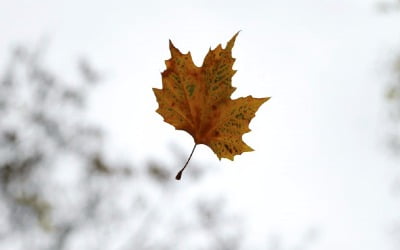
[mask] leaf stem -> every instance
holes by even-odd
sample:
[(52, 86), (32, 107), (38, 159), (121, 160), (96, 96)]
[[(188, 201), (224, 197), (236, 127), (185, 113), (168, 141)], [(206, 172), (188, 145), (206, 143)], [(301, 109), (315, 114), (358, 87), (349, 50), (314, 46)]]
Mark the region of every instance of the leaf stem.
[(187, 160), (184, 166), (178, 173), (175, 178), (176, 180), (180, 180), (183, 172), (184, 170), (187, 166), (194, 152), (197, 145), (198, 144), (195, 144), (188, 159)]

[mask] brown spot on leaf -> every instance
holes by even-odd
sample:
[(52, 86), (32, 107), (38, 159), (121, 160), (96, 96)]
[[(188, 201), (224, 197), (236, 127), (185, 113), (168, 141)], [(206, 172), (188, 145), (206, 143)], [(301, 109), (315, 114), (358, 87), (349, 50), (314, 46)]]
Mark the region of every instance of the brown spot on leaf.
[(226, 144), (224, 144), (224, 146), (232, 155), (232, 151), (230, 147)]

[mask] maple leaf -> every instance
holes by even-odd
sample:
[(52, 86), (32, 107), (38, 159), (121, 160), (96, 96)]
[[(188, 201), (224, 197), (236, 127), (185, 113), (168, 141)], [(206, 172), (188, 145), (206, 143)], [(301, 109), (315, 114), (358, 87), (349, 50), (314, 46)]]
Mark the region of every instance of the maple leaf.
[(242, 135), (250, 131), (249, 124), (259, 107), (270, 98), (256, 98), (249, 96), (231, 100), (231, 94), (237, 89), (231, 85), (231, 80), (236, 71), (232, 69), (235, 60), (232, 56), (232, 49), (238, 33), (236, 33), (227, 44), (226, 48), (222, 48), (221, 44), (208, 52), (201, 67), (197, 67), (193, 62), (190, 52), (183, 54), (169, 41), (171, 58), (165, 61), (166, 69), (162, 74), (162, 89), (153, 88), (159, 106), (156, 111), (163, 117), (164, 121), (172, 125), (178, 130), (185, 130), (194, 137), (195, 145), (185, 165), (175, 178), (180, 179), (182, 172), (187, 165), (197, 145), (204, 144), (210, 147), (219, 159), (224, 158), (233, 160), (235, 155), (254, 150), (242, 141)]

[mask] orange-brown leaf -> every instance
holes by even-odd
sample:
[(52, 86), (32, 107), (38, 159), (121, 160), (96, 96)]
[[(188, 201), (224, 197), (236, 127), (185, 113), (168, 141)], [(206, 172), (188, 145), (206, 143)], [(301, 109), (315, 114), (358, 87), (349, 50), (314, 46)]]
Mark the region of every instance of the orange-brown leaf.
[(231, 95), (235, 90), (231, 83), (232, 78), (236, 71), (232, 69), (235, 60), (232, 56), (232, 49), (238, 33), (236, 33), (223, 49), (221, 45), (208, 52), (201, 67), (197, 67), (193, 62), (190, 52), (183, 54), (170, 42), (171, 59), (165, 61), (166, 69), (162, 74), (162, 89), (153, 88), (159, 106), (157, 112), (163, 117), (165, 122), (169, 123), (179, 130), (184, 130), (193, 136), (195, 143), (208, 145), (220, 159), (225, 158), (233, 160), (233, 156), (254, 150), (242, 141), (242, 135), (250, 131), (248, 125), (258, 109), (268, 98), (254, 98), (250, 96), (232, 100)]

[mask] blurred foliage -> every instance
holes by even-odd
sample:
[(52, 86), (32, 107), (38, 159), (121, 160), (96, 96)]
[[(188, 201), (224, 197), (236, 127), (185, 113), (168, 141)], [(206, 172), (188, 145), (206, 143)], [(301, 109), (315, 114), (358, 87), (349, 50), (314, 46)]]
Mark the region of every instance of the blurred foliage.
[(378, 10), (384, 13), (389, 13), (395, 11), (400, 11), (400, 1), (398, 0), (395, 0), (391, 1), (382, 1), (377, 4)]
[[(76, 78), (65, 80), (46, 61), (44, 57), (46, 46), (33, 49), (18, 45), (12, 52), (5, 69), (0, 76), (0, 249), (27, 250), (45, 249), (58, 250), (80, 249), (157, 250), (202, 249), (225, 250), (249, 249), (244, 244), (246, 235), (242, 219), (229, 208), (221, 193), (216, 192), (204, 194), (199, 188), (205, 169), (192, 162), (183, 182), (177, 183), (174, 178), (177, 169), (150, 158), (144, 166), (136, 166), (129, 162), (117, 162), (109, 160), (107, 156), (116, 152), (106, 146), (106, 132), (88, 120), (86, 113), (90, 95), (102, 81), (101, 74), (95, 70), (87, 60), (81, 58), (76, 65)], [(179, 166), (186, 160), (187, 154), (172, 144), (171, 151), (176, 157)]]
[[(224, 203), (218, 198), (207, 200), (198, 193), (190, 203), (178, 201), (188, 189), (183, 182), (177, 187), (174, 179), (175, 169), (161, 164), (151, 159), (146, 166), (136, 167), (129, 162), (112, 162), (107, 159), (104, 130), (87, 120), (86, 111), (89, 96), (101, 82), (102, 78), (86, 59), (79, 60), (76, 65), (76, 77), (66, 81), (46, 62), (44, 57), (46, 46), (33, 49), (18, 45), (12, 52), (5, 69), (0, 76), (0, 249), (176, 249), (177, 240), (184, 249), (238, 249), (238, 243), (241, 238), (238, 234), (238, 219), (224, 219), (225, 211)], [(192, 168), (186, 177), (194, 183), (204, 175), (194, 162)], [(225, 238), (225, 228), (230, 230), (229, 238)]]
[[(391, 76), (392, 78), (388, 85), (387, 90), (386, 88), (385, 98), (389, 105), (389, 117), (391, 121), (391, 125), (389, 129), (389, 147), (396, 157), (400, 156), (400, 53), (394, 58), (391, 70)], [(400, 8), (400, 0), (387, 4), (383, 4), (380, 9), (385, 13), (395, 11), (399, 14)], [(400, 222), (397, 220), (389, 231), (393, 237), (397, 245), (400, 246)], [(392, 195), (397, 197), (400, 193), (400, 178), (397, 176), (392, 185)]]
[(393, 77), (390, 83), (387, 88), (386, 95), (386, 99), (389, 104), (389, 115), (392, 122), (392, 126), (390, 130), (389, 143), (390, 147), (396, 155), (400, 155), (400, 54), (395, 60), (392, 67)]

